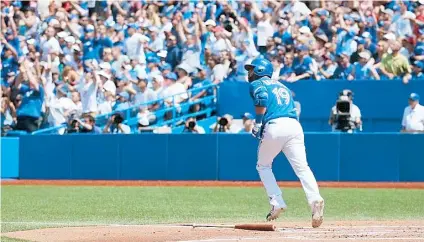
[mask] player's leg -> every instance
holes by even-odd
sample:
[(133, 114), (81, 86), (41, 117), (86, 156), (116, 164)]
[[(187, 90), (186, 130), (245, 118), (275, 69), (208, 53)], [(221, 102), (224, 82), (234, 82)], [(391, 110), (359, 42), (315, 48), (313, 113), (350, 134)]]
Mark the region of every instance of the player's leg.
[(295, 120), (291, 120), (286, 124), (288, 129), (292, 130), (289, 139), (283, 148), (283, 151), (300, 181), (305, 192), (308, 203), (311, 207), (313, 215), (313, 227), (317, 227), (321, 225), (322, 221), (323, 212), (324, 206), (324, 201), (319, 192), (318, 185), (314, 176), (307, 162), (305, 147), (304, 142), (304, 138), (303, 131), (299, 123)]
[(273, 220), (278, 217), (282, 210), (286, 208), (286, 205), (282, 197), (282, 193), (277, 183), (274, 175), (272, 169), (272, 164), (275, 157), (280, 153), (282, 149), (282, 145), (281, 140), (277, 137), (273, 137), (272, 132), (273, 132), (273, 128), (267, 125), (264, 135), (263, 139), (262, 139), (258, 148), (258, 159), (256, 167), (262, 182), (268, 195), (270, 204), (272, 207), (271, 212), (267, 215), (267, 220)]

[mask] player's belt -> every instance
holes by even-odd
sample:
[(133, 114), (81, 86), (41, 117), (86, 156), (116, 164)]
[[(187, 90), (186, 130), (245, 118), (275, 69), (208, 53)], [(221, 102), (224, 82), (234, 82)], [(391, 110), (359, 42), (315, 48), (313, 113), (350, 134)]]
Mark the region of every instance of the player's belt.
[[(272, 119), (274, 120), (272, 120), (266, 123), (269, 124), (276, 124), (275, 119)], [(297, 120), (297, 118), (295, 117), (278, 117), (280, 118), (276, 118), (276, 119), (283, 118), (289, 118)]]

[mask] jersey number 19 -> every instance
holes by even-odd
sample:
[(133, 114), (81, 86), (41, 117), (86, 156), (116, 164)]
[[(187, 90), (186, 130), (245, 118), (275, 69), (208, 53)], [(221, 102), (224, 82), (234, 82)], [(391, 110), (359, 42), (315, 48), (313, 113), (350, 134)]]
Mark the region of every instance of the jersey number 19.
[(285, 88), (281, 88), (275, 87), (272, 91), (272, 92), (276, 97), (278, 105), (282, 105), (284, 102), (287, 106), (288, 105), (290, 98), (289, 100), (289, 95), (286, 89)]

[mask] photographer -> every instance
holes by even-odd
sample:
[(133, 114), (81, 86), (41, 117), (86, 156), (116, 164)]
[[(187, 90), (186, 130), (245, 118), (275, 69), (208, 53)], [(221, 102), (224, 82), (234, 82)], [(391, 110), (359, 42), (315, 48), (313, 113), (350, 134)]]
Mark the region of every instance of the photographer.
[(352, 133), (358, 129), (362, 132), (362, 125), (361, 114), (360, 110), (353, 102), (353, 95), (352, 91), (348, 90), (343, 90), (340, 94), (335, 106), (332, 107), (328, 124), (332, 126), (332, 131), (336, 131)]
[(185, 123), (185, 127), (182, 133), (190, 133), (205, 134), (205, 130), (201, 126), (197, 125), (196, 120), (193, 118), (189, 118)]
[(213, 132), (220, 132), (231, 133), (231, 124), (233, 117), (230, 115), (227, 114), (222, 117), (218, 117), (218, 121), (215, 125)]
[(102, 132), (100, 128), (95, 125), (95, 121), (94, 117), (88, 114), (87, 114), (83, 116), (83, 121), (77, 118), (71, 118), (71, 121), (67, 130), (67, 133), (85, 133), (90, 134), (88, 133), (95, 134), (101, 134)]
[(122, 123), (124, 120), (123, 114), (118, 112), (113, 115), (112, 115), (107, 124), (103, 130), (103, 133), (122, 134), (130, 134), (131, 132), (131, 130), (129, 126), (125, 124)]

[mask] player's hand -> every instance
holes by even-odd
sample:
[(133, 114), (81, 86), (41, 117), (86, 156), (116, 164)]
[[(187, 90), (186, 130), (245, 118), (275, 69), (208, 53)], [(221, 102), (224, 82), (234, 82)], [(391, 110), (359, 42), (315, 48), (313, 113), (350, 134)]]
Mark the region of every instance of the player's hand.
[(262, 139), (262, 123), (254, 123), (254, 125), (252, 131), (252, 135), (256, 138), (258, 139)]

